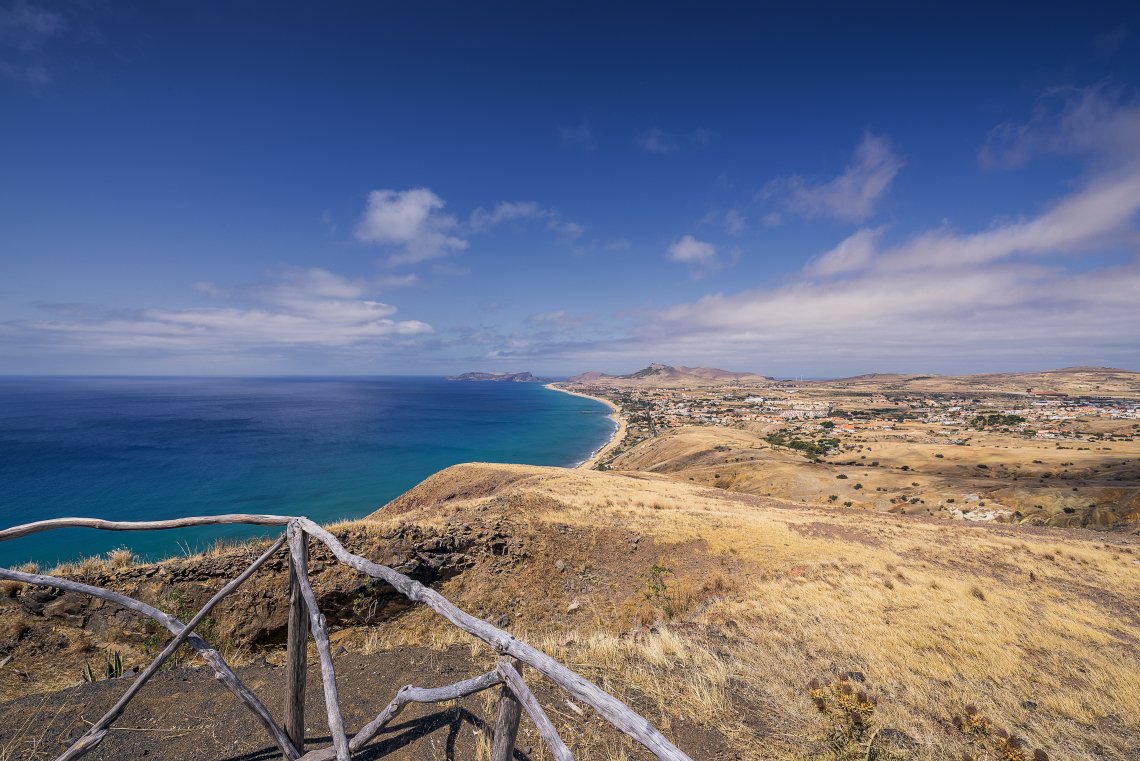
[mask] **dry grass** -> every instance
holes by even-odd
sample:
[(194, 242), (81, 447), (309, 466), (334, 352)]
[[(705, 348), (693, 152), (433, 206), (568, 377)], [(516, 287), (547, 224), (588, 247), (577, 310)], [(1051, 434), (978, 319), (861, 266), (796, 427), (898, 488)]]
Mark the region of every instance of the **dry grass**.
[[(13, 597), (20, 593), (26, 587), (25, 583), (12, 580), (4, 580), (0, 582), (0, 592), (9, 597)], [(27, 562), (22, 565), (14, 567), (14, 570), (24, 573), (33, 574), (37, 574), (41, 571), (39, 564), (34, 562)]]
[(112, 550), (107, 553), (107, 558), (112, 569), (120, 569), (129, 567), (134, 565), (137, 559), (136, 554), (126, 546), (122, 546)]
[[(445, 532), (459, 523), (504, 521), (514, 536), (554, 542), (568, 526), (599, 568), (588, 593), (578, 559), (522, 595), (510, 577), (472, 569), (443, 587), (447, 597), (477, 616), (512, 610), (511, 631), (626, 701), (667, 732), (680, 720), (719, 729), (744, 760), (813, 753), (826, 724), (803, 689), (810, 679), (858, 670), (881, 700), (876, 720), (918, 740), (916, 759), (959, 758), (969, 739), (947, 727), (972, 703), (997, 726), (1012, 729), (1055, 759), (1127, 758), (1140, 743), (1140, 675), (1134, 643), (1140, 640), (1137, 606), (1140, 572), (1134, 539), (1054, 531), (1036, 534), (1011, 528), (843, 511), (743, 497), (654, 475), (488, 465), (477, 467), (488, 488), (476, 496), (423, 505), (398, 515), (334, 524), (329, 530), (377, 536), (405, 522)], [(415, 643), (440, 648), (465, 643), (485, 670), (493, 667), (495, 653), (420, 605), (381, 626), (341, 633), (367, 654)], [(669, 565), (672, 621), (660, 599), (644, 599), (641, 586), (622, 588), (604, 584), (607, 554), (617, 550), (596, 539), (601, 531), (643, 537), (638, 563)], [(630, 748), (588, 736), (585, 726), (575, 725), (579, 743), (597, 740), (586, 759), (629, 759)], [(220, 541), (197, 555), (259, 552), (269, 540)], [(71, 573), (93, 573), (116, 564), (114, 555), (68, 564)], [(223, 654), (236, 665), (252, 660), (255, 653), (235, 650)], [(474, 466), (436, 476), (461, 482)], [(510, 487), (495, 487), (495, 473), (511, 474)], [(23, 619), (6, 614), (0, 636)], [(563, 615), (571, 598), (582, 606), (575, 615)], [(527, 568), (545, 562), (537, 549)], [(559, 615), (525, 615), (525, 608)]]
[[(1125, 758), (1140, 732), (1140, 672), (1132, 643), (1140, 638), (1135, 616), (1140, 569), (1118, 539), (1111, 545), (1057, 532), (1039, 536), (1000, 526), (984, 526), (721, 499), (715, 491), (654, 477), (536, 468), (533, 481), (515, 484), (511, 489), (543, 496), (548, 506), (512, 516), (518, 524), (572, 526), (582, 532), (615, 527), (653, 538), (677, 572), (677, 593), (714, 595), (679, 618), (691, 627), (664, 627), (646, 637), (621, 637), (622, 630), (666, 619), (661, 610), (637, 601), (594, 600), (596, 615), (587, 629), (573, 631), (564, 624), (521, 622), (511, 630), (621, 696), (636, 696), (657, 707), (647, 718), (666, 727), (679, 716), (696, 717), (739, 742), (746, 758), (769, 757), (780, 746), (777, 736), (807, 748), (823, 727), (803, 689), (812, 678), (848, 670), (863, 672), (882, 698), (879, 720), (919, 740), (918, 758), (959, 757), (966, 747), (962, 737), (946, 730), (947, 721), (974, 702), (999, 726), (1016, 727), (1033, 748), (1045, 748), (1052, 758), (1096, 758), (1098, 752)], [(374, 649), (414, 642), (444, 646), (464, 638), (428, 614), (412, 611), (374, 637)], [(488, 508), (484, 497), (401, 515), (423, 525), (442, 526)], [(745, 704), (779, 728), (775, 735), (757, 739), (739, 718)], [(720, 563), (701, 574), (671, 544)]]

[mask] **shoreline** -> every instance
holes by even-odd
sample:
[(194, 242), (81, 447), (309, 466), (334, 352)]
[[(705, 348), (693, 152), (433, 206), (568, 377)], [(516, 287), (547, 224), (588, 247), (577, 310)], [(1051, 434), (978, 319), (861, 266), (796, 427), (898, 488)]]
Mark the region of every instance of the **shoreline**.
[(604, 455), (617, 446), (624, 438), (627, 426), (625, 419), (621, 417), (620, 410), (617, 406), (608, 400), (559, 387), (552, 383), (544, 384), (546, 388), (568, 394), (594, 400), (607, 405), (614, 411), (610, 418), (617, 423), (617, 427), (609, 441), (594, 453), (592, 457), (578, 464), (574, 469), (590, 470), (601, 461)]

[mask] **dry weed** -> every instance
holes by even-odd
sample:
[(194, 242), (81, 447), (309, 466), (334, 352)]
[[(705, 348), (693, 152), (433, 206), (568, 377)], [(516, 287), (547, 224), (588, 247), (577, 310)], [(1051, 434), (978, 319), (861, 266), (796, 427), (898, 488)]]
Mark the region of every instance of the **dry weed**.
[(133, 566), (137, 559), (136, 554), (126, 546), (121, 546), (108, 552), (107, 555), (111, 568), (116, 569), (120, 569)]

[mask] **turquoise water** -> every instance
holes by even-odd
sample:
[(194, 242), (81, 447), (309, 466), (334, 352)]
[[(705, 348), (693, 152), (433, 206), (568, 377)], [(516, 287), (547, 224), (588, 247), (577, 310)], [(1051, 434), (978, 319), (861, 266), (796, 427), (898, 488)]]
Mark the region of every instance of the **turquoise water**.
[[(482, 461), (570, 467), (589, 457), (612, 436), (616, 424), (606, 415), (578, 413), (607, 409), (599, 402), (554, 391), (536, 383), (450, 382), (437, 377), (283, 378), (272, 379), (0, 377), (0, 528), (56, 517), (76, 516), (123, 520), (151, 520), (237, 512), (307, 516), (319, 522), (365, 516), (441, 468), (463, 462)], [(9, 566), (32, 559), (43, 564), (105, 552), (124, 543), (145, 557), (158, 558), (205, 546), (220, 535), (251, 535), (264, 529), (216, 527), (173, 531), (125, 533), (77, 529), (54, 530), (0, 543), (0, 565)]]

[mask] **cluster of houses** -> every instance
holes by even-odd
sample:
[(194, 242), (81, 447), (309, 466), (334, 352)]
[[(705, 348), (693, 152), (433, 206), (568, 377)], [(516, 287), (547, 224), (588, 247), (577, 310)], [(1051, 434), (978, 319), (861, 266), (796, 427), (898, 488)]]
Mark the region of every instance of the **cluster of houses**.
[[(826, 400), (789, 397), (769, 397), (742, 394), (723, 389), (623, 389), (596, 387), (589, 389), (619, 396), (647, 412), (656, 426), (664, 428), (691, 425), (725, 426), (743, 423), (785, 423), (795, 421), (801, 430), (816, 431), (828, 428), (840, 433), (867, 430), (905, 430), (896, 419), (881, 418), (853, 420), (845, 416), (833, 416), (833, 405)], [(1016, 404), (991, 398), (986, 401), (953, 397), (907, 398), (906, 415), (913, 422), (965, 428), (978, 416), (997, 414), (1022, 417), (1025, 421), (1009, 425), (986, 425), (985, 430), (1030, 434), (1042, 438), (1064, 437), (1066, 433), (1055, 428), (1057, 422), (1083, 417), (1103, 417), (1121, 419), (1140, 419), (1140, 400), (1115, 397), (1074, 397), (1042, 391), (1019, 399)], [(871, 402), (888, 405), (893, 401), (882, 393), (871, 394)]]

